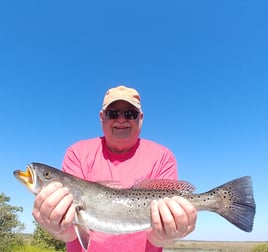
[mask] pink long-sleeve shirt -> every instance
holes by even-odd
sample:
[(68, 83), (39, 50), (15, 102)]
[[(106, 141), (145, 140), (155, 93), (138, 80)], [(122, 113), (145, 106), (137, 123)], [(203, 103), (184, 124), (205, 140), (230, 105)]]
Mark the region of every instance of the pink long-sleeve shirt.
[[(140, 180), (147, 179), (178, 179), (177, 164), (174, 156), (169, 149), (161, 145), (151, 141), (143, 139), (139, 139), (134, 147), (126, 153), (118, 154), (112, 152), (107, 148), (104, 137), (102, 137), (79, 141), (67, 149), (63, 162), (63, 171), (74, 175), (80, 178), (90, 181), (118, 181), (124, 187), (130, 187)], [(111, 235), (94, 232), (90, 232), (90, 245), (88, 251), (93, 252), (159, 252), (163, 249), (155, 247), (147, 240), (147, 231), (136, 232), (136, 233), (117, 235)], [(68, 252), (82, 252), (83, 250), (77, 238), (75, 241), (66, 244)]]

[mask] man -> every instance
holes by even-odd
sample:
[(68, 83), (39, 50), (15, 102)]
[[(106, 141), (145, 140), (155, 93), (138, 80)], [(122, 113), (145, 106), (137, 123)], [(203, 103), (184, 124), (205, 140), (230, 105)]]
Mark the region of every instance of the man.
[[(118, 86), (107, 91), (103, 101), (103, 105), (100, 115), (104, 136), (80, 141), (72, 145), (67, 151), (63, 161), (63, 170), (83, 179), (93, 181), (119, 181), (123, 187), (129, 187), (144, 179), (178, 179), (176, 159), (170, 150), (163, 146), (151, 141), (139, 138), (143, 120), (143, 115), (139, 93), (134, 89), (123, 86)], [(151, 215), (152, 229), (131, 234), (115, 235), (105, 234), (94, 232), (90, 233), (90, 244), (88, 250), (96, 252), (102, 251), (109, 252), (121, 251), (127, 252), (133, 251), (138, 252), (151, 251), (160, 252), (164, 246), (174, 239), (184, 237), (195, 229), (196, 217), (196, 210), (192, 204), (180, 197), (176, 197), (152, 201), (151, 207)], [(37, 222), (55, 237), (67, 242), (67, 252), (78, 252), (83, 251), (76, 236), (72, 223), (74, 216), (74, 207), (71, 203), (73, 199), (68, 190), (58, 183), (49, 185), (36, 196), (33, 211), (33, 215)]]

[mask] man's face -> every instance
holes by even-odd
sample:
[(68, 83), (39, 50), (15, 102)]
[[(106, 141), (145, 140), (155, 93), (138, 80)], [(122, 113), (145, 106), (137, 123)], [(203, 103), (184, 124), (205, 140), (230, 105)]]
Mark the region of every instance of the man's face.
[(108, 106), (106, 110), (100, 112), (100, 118), (107, 145), (114, 152), (124, 152), (134, 146), (139, 136), (142, 124), (143, 117), (143, 113), (138, 111), (134, 106), (129, 103), (125, 101), (116, 101)]

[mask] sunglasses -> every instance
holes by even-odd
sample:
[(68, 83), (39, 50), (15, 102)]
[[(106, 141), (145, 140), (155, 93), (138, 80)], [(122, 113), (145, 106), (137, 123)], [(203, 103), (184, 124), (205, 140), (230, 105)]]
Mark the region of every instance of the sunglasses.
[(126, 120), (133, 120), (137, 119), (138, 115), (141, 112), (135, 111), (137, 110), (132, 110), (130, 109), (125, 111), (112, 109), (110, 109), (105, 111), (105, 114), (108, 119), (118, 119), (120, 115), (120, 114), (124, 114), (123, 115)]

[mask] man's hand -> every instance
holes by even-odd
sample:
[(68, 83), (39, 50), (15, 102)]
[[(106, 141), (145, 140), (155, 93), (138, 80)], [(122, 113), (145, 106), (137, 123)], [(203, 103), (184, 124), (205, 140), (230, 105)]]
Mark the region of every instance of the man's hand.
[(157, 201), (153, 201), (151, 205), (151, 210), (152, 228), (149, 232), (148, 237), (149, 241), (154, 245), (160, 247), (164, 246), (170, 242), (175, 239), (182, 238), (192, 232), (195, 228), (196, 221), (197, 217), (197, 212), (194, 206), (190, 202), (185, 199), (181, 197), (174, 197), (172, 198), (165, 198)]
[(69, 189), (64, 187), (59, 183), (51, 183), (40, 191), (36, 196), (32, 213), (36, 221), (45, 229), (52, 235), (57, 238), (66, 242), (74, 240), (76, 237), (73, 226), (72, 222), (74, 218), (74, 214), (75, 212), (73, 204), (73, 196), (69, 193)]

